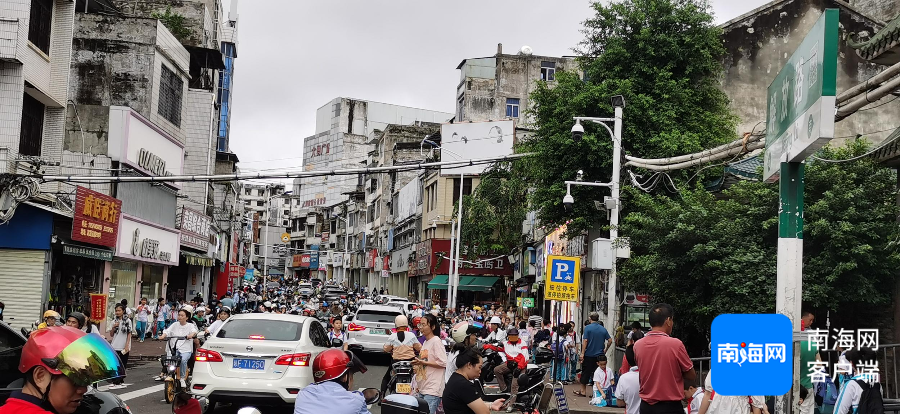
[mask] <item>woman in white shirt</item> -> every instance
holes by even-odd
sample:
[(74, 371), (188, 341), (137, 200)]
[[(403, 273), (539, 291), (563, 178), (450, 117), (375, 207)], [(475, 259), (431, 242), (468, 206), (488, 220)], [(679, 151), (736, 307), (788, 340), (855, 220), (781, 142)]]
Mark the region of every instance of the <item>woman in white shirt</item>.
[[(193, 309), (190, 305), (184, 305), (178, 312), (177, 321), (164, 330), (163, 334), (158, 339), (163, 340), (169, 337), (184, 337), (188, 339), (178, 340), (176, 351), (181, 355), (181, 363), (180, 376), (178, 371), (176, 371), (176, 377), (181, 379), (182, 386), (186, 386), (183, 379), (186, 377), (187, 365), (193, 351), (193, 343), (192, 338), (196, 337), (198, 330), (195, 324), (189, 322)], [(166, 347), (168, 355), (169, 344)]]
[(712, 386), (711, 375), (712, 371), (710, 370), (706, 377), (704, 390), (705, 394), (698, 414), (745, 414), (749, 413), (756, 414), (761, 414), (765, 406), (765, 401), (763, 396), (727, 396), (716, 393)]
[(205, 332), (210, 335), (214, 337), (218, 331), (224, 323), (231, 315), (230, 312), (232, 311), (226, 306), (221, 308), (219, 312), (215, 321), (206, 328)]

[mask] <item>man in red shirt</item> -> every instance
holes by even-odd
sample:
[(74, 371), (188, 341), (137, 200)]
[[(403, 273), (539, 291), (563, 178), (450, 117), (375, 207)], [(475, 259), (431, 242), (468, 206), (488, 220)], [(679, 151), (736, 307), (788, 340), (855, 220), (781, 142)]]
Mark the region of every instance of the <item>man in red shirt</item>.
[(684, 397), (683, 384), (685, 380), (691, 381), (696, 378), (696, 372), (683, 344), (680, 340), (670, 337), (674, 323), (674, 310), (670, 304), (657, 304), (650, 310), (649, 319), (651, 330), (643, 339), (634, 343), (634, 353), (641, 370), (640, 381), (641, 414), (684, 414), (681, 401)]

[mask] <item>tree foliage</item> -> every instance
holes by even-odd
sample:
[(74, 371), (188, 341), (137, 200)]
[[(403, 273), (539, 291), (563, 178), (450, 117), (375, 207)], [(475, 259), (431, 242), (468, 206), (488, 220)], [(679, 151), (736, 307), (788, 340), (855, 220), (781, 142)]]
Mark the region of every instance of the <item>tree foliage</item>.
[(524, 142), (520, 149), (537, 155), (524, 161), (526, 177), (535, 188), (532, 199), (543, 223), (554, 227), (573, 218), (568, 229), (578, 233), (605, 220), (605, 214), (595, 208), (591, 200), (601, 200), (605, 190), (582, 187), (571, 188), (576, 201), (574, 214), (565, 212), (561, 202), (566, 190), (563, 181), (574, 179), (578, 170), (584, 170), (586, 181), (609, 181), (611, 172), (612, 142), (606, 128), (586, 123), (584, 140), (574, 144), (570, 135), (574, 116), (613, 117), (610, 96), (623, 95), (626, 101), (622, 144), (625, 151), (643, 158), (674, 156), (696, 152), (734, 139), (735, 118), (730, 111), (727, 97), (719, 88), (718, 80), (722, 72), (721, 59), (724, 51), (720, 38), (720, 30), (714, 25), (708, 4), (702, 0), (625, 0), (608, 4), (593, 2), (595, 16), (584, 22), (585, 39), (580, 43), (578, 59), (583, 76), (574, 72), (560, 73), (554, 86), (540, 81), (532, 97), (533, 107), (528, 114), (534, 118), (535, 137)]
[[(715, 316), (724, 313), (762, 313), (775, 311), (778, 222), (778, 185), (744, 181), (719, 194), (712, 194), (701, 188), (682, 189), (680, 197), (647, 194), (628, 188), (632, 200), (621, 230), (631, 238), (632, 257), (620, 263), (620, 274), (625, 288), (649, 293), (655, 301), (671, 303), (677, 310), (680, 335), (700, 350), (706, 347), (710, 325)], [(803, 290), (804, 306), (830, 309), (832, 314), (851, 313), (858, 304), (889, 305), (899, 257), (896, 248), (898, 235), (895, 171), (877, 165), (869, 158), (842, 163), (810, 162), (806, 167)], [(823, 149), (817, 156), (827, 159), (845, 159), (865, 153), (867, 146), (864, 141), (852, 141), (845, 147)]]
[(172, 10), (171, 6), (167, 6), (165, 12), (155, 11), (151, 13), (151, 17), (159, 20), (173, 35), (177, 39), (183, 44), (191, 43), (194, 34), (193, 30), (186, 24), (184, 16), (179, 13)]
[(480, 183), (472, 195), (464, 197), (464, 211), (463, 239), (465, 245), (478, 246), (478, 250), (495, 254), (509, 253), (521, 245), (522, 224), (526, 214), (527, 192), (524, 181), (516, 177), (519, 172), (510, 164), (494, 166), (483, 174)]

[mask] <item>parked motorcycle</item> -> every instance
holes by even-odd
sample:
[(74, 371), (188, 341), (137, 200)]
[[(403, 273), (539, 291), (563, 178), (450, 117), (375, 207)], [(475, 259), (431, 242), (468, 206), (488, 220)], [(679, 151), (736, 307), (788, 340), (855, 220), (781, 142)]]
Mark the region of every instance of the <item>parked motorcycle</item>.
[(546, 348), (538, 348), (535, 352), (535, 365), (530, 364), (517, 378), (518, 388), (513, 408), (523, 413), (531, 413), (536, 412), (540, 409), (542, 397), (544, 393), (544, 385), (553, 356), (552, 351)]

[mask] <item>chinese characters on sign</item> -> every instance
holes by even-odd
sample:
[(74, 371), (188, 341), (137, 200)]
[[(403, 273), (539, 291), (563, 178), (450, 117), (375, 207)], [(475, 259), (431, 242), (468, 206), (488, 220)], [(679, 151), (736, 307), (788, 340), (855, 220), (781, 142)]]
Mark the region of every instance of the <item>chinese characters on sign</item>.
[(182, 207), (182, 211), (180, 225), (181, 233), (180, 240), (182, 245), (206, 251), (209, 245), (209, 230), (211, 223), (211, 218), (201, 213), (191, 209)]
[(73, 217), (72, 240), (115, 248), (118, 238), (119, 220), (121, 212), (121, 201), (98, 192), (81, 187), (77, 187), (75, 208)]
[(160, 251), (159, 246), (160, 242), (157, 240), (147, 238), (143, 239), (140, 238), (140, 229), (135, 229), (133, 234), (132, 249), (131, 253), (135, 256), (167, 262), (170, 262), (172, 257), (170, 252), (164, 252)]
[[(711, 370), (717, 373), (712, 378), (712, 385), (718, 395), (782, 395), (791, 388), (793, 376), (793, 359), (792, 355), (793, 333), (790, 319), (781, 314), (722, 314), (715, 318), (711, 327)], [(748, 378), (758, 378), (765, 375), (768, 381), (747, 381)]]
[(106, 315), (107, 304), (108, 300), (108, 294), (90, 294), (91, 321), (95, 323), (100, 323)]
[(322, 198), (317, 198), (304, 201), (302, 205), (303, 208), (310, 207), (324, 205), (326, 202), (326, 198), (324, 197), (320, 197)]
[(329, 154), (330, 152), (330, 143), (325, 143), (327, 144), (321, 144), (311, 147), (311, 157), (314, 157)]
[[(869, 348), (877, 352), (879, 345), (879, 329), (858, 329), (854, 334), (854, 331), (841, 328), (829, 331), (824, 329), (810, 329), (806, 331), (809, 336), (806, 345), (808, 350), (817, 349), (830, 349), (829, 344), (830, 338), (832, 347), (838, 347), (844, 350)], [(829, 363), (825, 361), (810, 361), (805, 368), (809, 373), (805, 374), (815, 383), (828, 381), (841, 375), (853, 376), (862, 375), (868, 380), (879, 381), (878, 360), (862, 361), (856, 368), (854, 373), (853, 366), (848, 362), (840, 362), (847, 359), (843, 359), (834, 364), (833, 370), (829, 371)]]
[(544, 292), (545, 300), (556, 300), (578, 302), (580, 268), (581, 259), (579, 257), (557, 256), (547, 256), (547, 262), (546, 287)]

